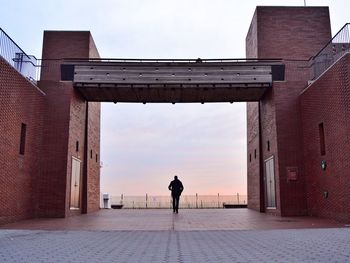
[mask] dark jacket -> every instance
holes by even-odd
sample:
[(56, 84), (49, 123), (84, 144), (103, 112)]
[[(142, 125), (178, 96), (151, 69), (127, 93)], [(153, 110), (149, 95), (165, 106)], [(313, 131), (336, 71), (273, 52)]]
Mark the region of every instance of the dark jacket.
[(172, 194), (174, 196), (180, 196), (184, 188), (182, 182), (180, 180), (176, 179), (172, 181), (171, 181), (170, 185), (168, 187), (169, 191), (170, 189)]

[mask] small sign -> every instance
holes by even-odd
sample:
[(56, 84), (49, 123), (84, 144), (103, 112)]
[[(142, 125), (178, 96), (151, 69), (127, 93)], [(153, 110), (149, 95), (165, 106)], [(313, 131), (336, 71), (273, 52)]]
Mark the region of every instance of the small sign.
[(298, 178), (298, 168), (296, 167), (287, 167), (287, 180), (290, 181), (296, 181)]

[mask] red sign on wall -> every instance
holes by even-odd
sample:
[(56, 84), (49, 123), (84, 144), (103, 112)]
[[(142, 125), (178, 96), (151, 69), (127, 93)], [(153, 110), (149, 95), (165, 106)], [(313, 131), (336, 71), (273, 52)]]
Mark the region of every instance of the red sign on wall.
[(287, 167), (287, 180), (290, 181), (296, 181), (298, 178), (298, 168), (296, 167)]

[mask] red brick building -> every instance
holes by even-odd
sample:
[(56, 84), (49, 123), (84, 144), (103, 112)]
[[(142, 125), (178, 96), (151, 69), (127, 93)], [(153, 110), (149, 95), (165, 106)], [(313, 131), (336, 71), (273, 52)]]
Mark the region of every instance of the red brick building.
[[(350, 43), (332, 43), (328, 7), (257, 7), (246, 40), (246, 58), (280, 59), (285, 66), (284, 80), (274, 82), (258, 102), (249, 102), (247, 107), (248, 183), (248, 208), (281, 216), (312, 215), (350, 222), (349, 160), (350, 102), (350, 56), (347, 52)], [(90, 32), (64, 31), (45, 31), (44, 36), (40, 82), (34, 82), (26, 78), (1, 54), (0, 61), (0, 224), (33, 217), (64, 217), (98, 210), (100, 197), (99, 183), (100, 173), (100, 103), (85, 100), (73, 85), (73, 81), (63, 81), (61, 75), (61, 63), (63, 58), (100, 58)], [(314, 74), (320, 56), (315, 56), (325, 45), (333, 55), (336, 48), (343, 51), (320, 76)]]

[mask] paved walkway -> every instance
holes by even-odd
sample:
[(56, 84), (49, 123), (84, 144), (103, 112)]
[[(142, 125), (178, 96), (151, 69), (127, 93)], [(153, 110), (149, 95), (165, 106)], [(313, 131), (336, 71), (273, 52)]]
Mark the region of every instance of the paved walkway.
[(258, 213), (247, 209), (231, 210), (181, 210), (178, 215), (172, 214), (170, 210), (106, 210), (96, 213), (64, 219), (34, 220), (28, 220), (3, 226), (0, 232), (0, 262), (159, 262), (350, 262), (350, 229), (332, 221), (309, 218), (281, 218)]
[(317, 218), (307, 217), (279, 217), (257, 212), (249, 209), (181, 209), (178, 214), (173, 214), (171, 210), (163, 209), (124, 209), (118, 210), (108, 209), (94, 213), (66, 218), (52, 219), (42, 219), (24, 220), (17, 223), (5, 225), (0, 228), (13, 229), (29, 229), (52, 230), (103, 230), (107, 231), (112, 230), (190, 230), (255, 230), (278, 229), (320, 228), (341, 227), (345, 225), (334, 221)]

